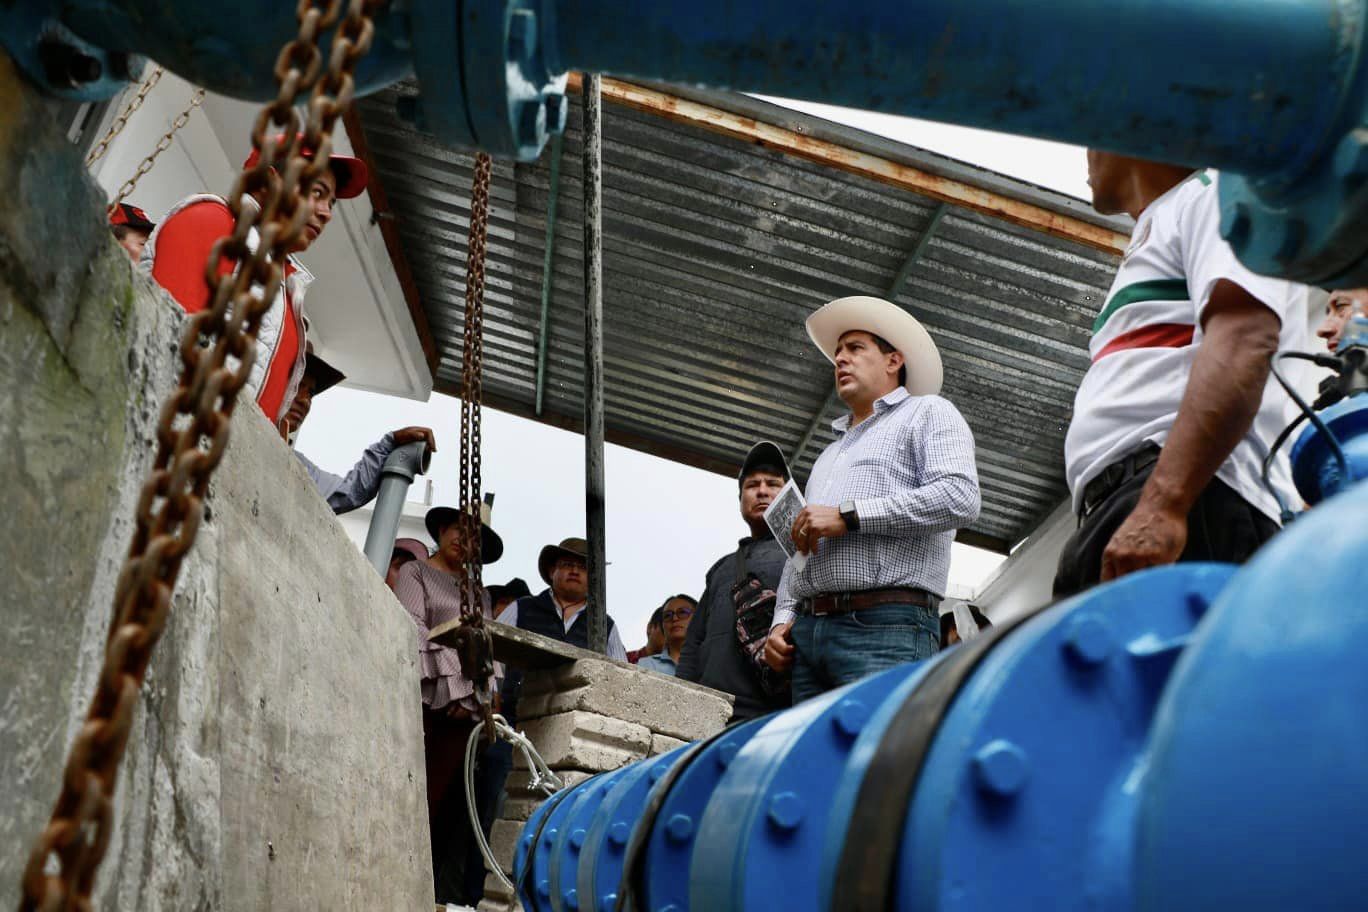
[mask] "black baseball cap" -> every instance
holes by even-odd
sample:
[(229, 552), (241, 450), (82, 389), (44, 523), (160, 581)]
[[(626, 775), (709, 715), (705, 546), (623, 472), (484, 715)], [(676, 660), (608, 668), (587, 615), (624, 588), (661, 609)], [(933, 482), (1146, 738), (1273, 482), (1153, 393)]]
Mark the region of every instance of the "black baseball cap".
[(758, 467), (767, 465), (777, 467), (781, 470), (783, 478), (787, 481), (791, 476), (787, 462), (781, 449), (774, 443), (770, 441), (760, 441), (753, 445), (743, 461), (738, 478), (738, 483), (743, 482), (746, 477)]

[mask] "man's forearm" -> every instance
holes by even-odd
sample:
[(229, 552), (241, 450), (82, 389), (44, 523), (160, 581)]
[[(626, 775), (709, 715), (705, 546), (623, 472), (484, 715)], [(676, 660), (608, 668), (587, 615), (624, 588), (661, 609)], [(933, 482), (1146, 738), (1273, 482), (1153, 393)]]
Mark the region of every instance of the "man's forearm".
[[(1186, 515), (1208, 483), (1248, 431), (1259, 408), (1270, 369), (1270, 359), (1276, 351), (1279, 325), (1276, 315), (1256, 303), (1254, 309), (1247, 307), (1214, 315), (1208, 323), (1208, 333), (1197, 350), (1185, 393), (1154, 472), (1143, 489), (1142, 499), (1173, 514)], [(1249, 298), (1243, 290), (1230, 283), (1220, 283), (1217, 291)]]

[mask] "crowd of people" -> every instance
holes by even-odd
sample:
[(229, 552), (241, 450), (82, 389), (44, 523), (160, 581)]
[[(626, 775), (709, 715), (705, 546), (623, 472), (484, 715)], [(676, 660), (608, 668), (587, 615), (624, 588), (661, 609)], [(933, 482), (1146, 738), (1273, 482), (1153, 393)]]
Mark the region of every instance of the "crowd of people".
[[(807, 317), (808, 334), (831, 368), (845, 412), (834, 423), (835, 440), (816, 458), (792, 522), (773, 530), (765, 515), (793, 476), (780, 446), (761, 440), (740, 456), (737, 510), (746, 534), (705, 573), (698, 598), (684, 592), (665, 597), (647, 622), (645, 646), (628, 653), (617, 624), (608, 616), (606, 657), (732, 694), (735, 723), (753, 719), (902, 663), (923, 659), (992, 624), (973, 605), (942, 615), (953, 539), (980, 514), (973, 433), (953, 402), (941, 395), (943, 370), (935, 340), (906, 309), (875, 297), (851, 296), (829, 302)], [(1098, 212), (1131, 214), (1137, 225), (1105, 303), (1093, 324), (1090, 366), (1076, 395), (1063, 461), (1078, 525), (1059, 558), (1053, 592), (1061, 598), (1144, 568), (1188, 560), (1245, 561), (1280, 528), (1280, 508), (1261, 482), (1261, 459), (1289, 417), (1288, 399), (1269, 377), (1274, 352), (1307, 349), (1307, 288), (1247, 271), (1219, 235), (1218, 174), (1089, 151), (1089, 181)], [(466, 609), (458, 577), (464, 556), (456, 508), (437, 507), (425, 517), (434, 548), (414, 539), (396, 540), (386, 581), (415, 623), (435, 882), (438, 900), (474, 904), (481, 896), (485, 869), (470, 832), (461, 770), (480, 703), (454, 649), (427, 641), (427, 632)], [(336, 203), (364, 192), (368, 173), (360, 160), (335, 154), (308, 190), (306, 228), (284, 266), (285, 278), (265, 318), (247, 392), (291, 446), (316, 397), (345, 378), (309, 345), (304, 297), (312, 277), (295, 257), (326, 231)], [(233, 229), (227, 201), (203, 193), (181, 201), (156, 225), (136, 206), (122, 203), (110, 213), (111, 232), (139, 267), (190, 314), (209, 302), (203, 270), (213, 244)], [(583, 538), (567, 537), (543, 546), (536, 565), (544, 588), (535, 594), (521, 578), (485, 588), (478, 610), (491, 619), (583, 648), (589, 647), (587, 546)], [(344, 476), (332, 475), (297, 453), (320, 495), (337, 514), (356, 509), (375, 497), (384, 458), (397, 446), (420, 440), (436, 450), (431, 429), (407, 426), (382, 435)], [(484, 747), (477, 763), (476, 813), (485, 828), (491, 825), (511, 762), (507, 744)], [(1318, 334), (1333, 352), (1350, 314), (1368, 305), (1368, 289), (1332, 293)], [(515, 723), (522, 680), (516, 668), (499, 675), (496, 698), (502, 714)], [(504, 545), (484, 517), (480, 560), (497, 563)], [(1286, 465), (1276, 465), (1273, 483), (1291, 492)]]

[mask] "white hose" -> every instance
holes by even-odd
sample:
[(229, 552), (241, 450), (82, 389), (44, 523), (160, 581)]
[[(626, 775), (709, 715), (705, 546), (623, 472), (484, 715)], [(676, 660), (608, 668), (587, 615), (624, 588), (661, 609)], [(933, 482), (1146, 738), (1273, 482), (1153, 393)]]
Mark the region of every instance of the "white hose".
[[(482, 719), (473, 729), (468, 739), (464, 772), (467, 808), (471, 825), (486, 863), (487, 870), (495, 875), (516, 900), (516, 890), (514, 884), (505, 876), (500, 865), (493, 855), (480, 823), (474, 793), (474, 783), (476, 764), (476, 744), (485, 723)], [(529, 739), (522, 733), (513, 729), (502, 715), (494, 714), (492, 719), (497, 737), (508, 741), (519, 748), (525, 757), (531, 776), (530, 787), (544, 792), (548, 797), (565, 786), (561, 779), (550, 769)]]

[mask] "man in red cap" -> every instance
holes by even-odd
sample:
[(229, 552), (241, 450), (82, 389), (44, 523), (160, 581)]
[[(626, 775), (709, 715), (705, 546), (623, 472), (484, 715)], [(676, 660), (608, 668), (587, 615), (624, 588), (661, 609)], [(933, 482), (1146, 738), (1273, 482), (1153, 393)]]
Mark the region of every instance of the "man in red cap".
[(128, 203), (120, 203), (110, 211), (108, 219), (113, 235), (121, 247), (127, 252), (134, 263), (138, 263), (147, 240), (156, 227), (143, 210)]
[[(273, 303), (261, 321), (256, 357), (246, 386), (268, 418), (277, 425), (284, 419), (304, 374), (307, 326), (304, 314), (304, 294), (314, 276), (293, 256), (311, 247), (332, 219), (334, 201), (356, 197), (364, 191), (368, 176), (365, 164), (356, 158), (332, 154), (327, 168), (307, 187), (305, 204), (309, 212), (305, 227), (284, 265), (284, 279)], [(158, 283), (190, 314), (203, 310), (210, 303), (210, 292), (203, 274), (213, 243), (233, 232), (234, 220), (226, 200), (212, 194), (196, 194), (177, 203), (152, 233), (141, 255), (140, 267)], [(254, 150), (243, 166), (247, 169), (258, 164), (259, 154)], [(261, 206), (257, 195), (244, 198), (245, 205)], [(230, 272), (230, 263), (219, 263), (220, 275)], [(255, 246), (259, 237), (255, 230), (249, 236), (249, 244)]]

